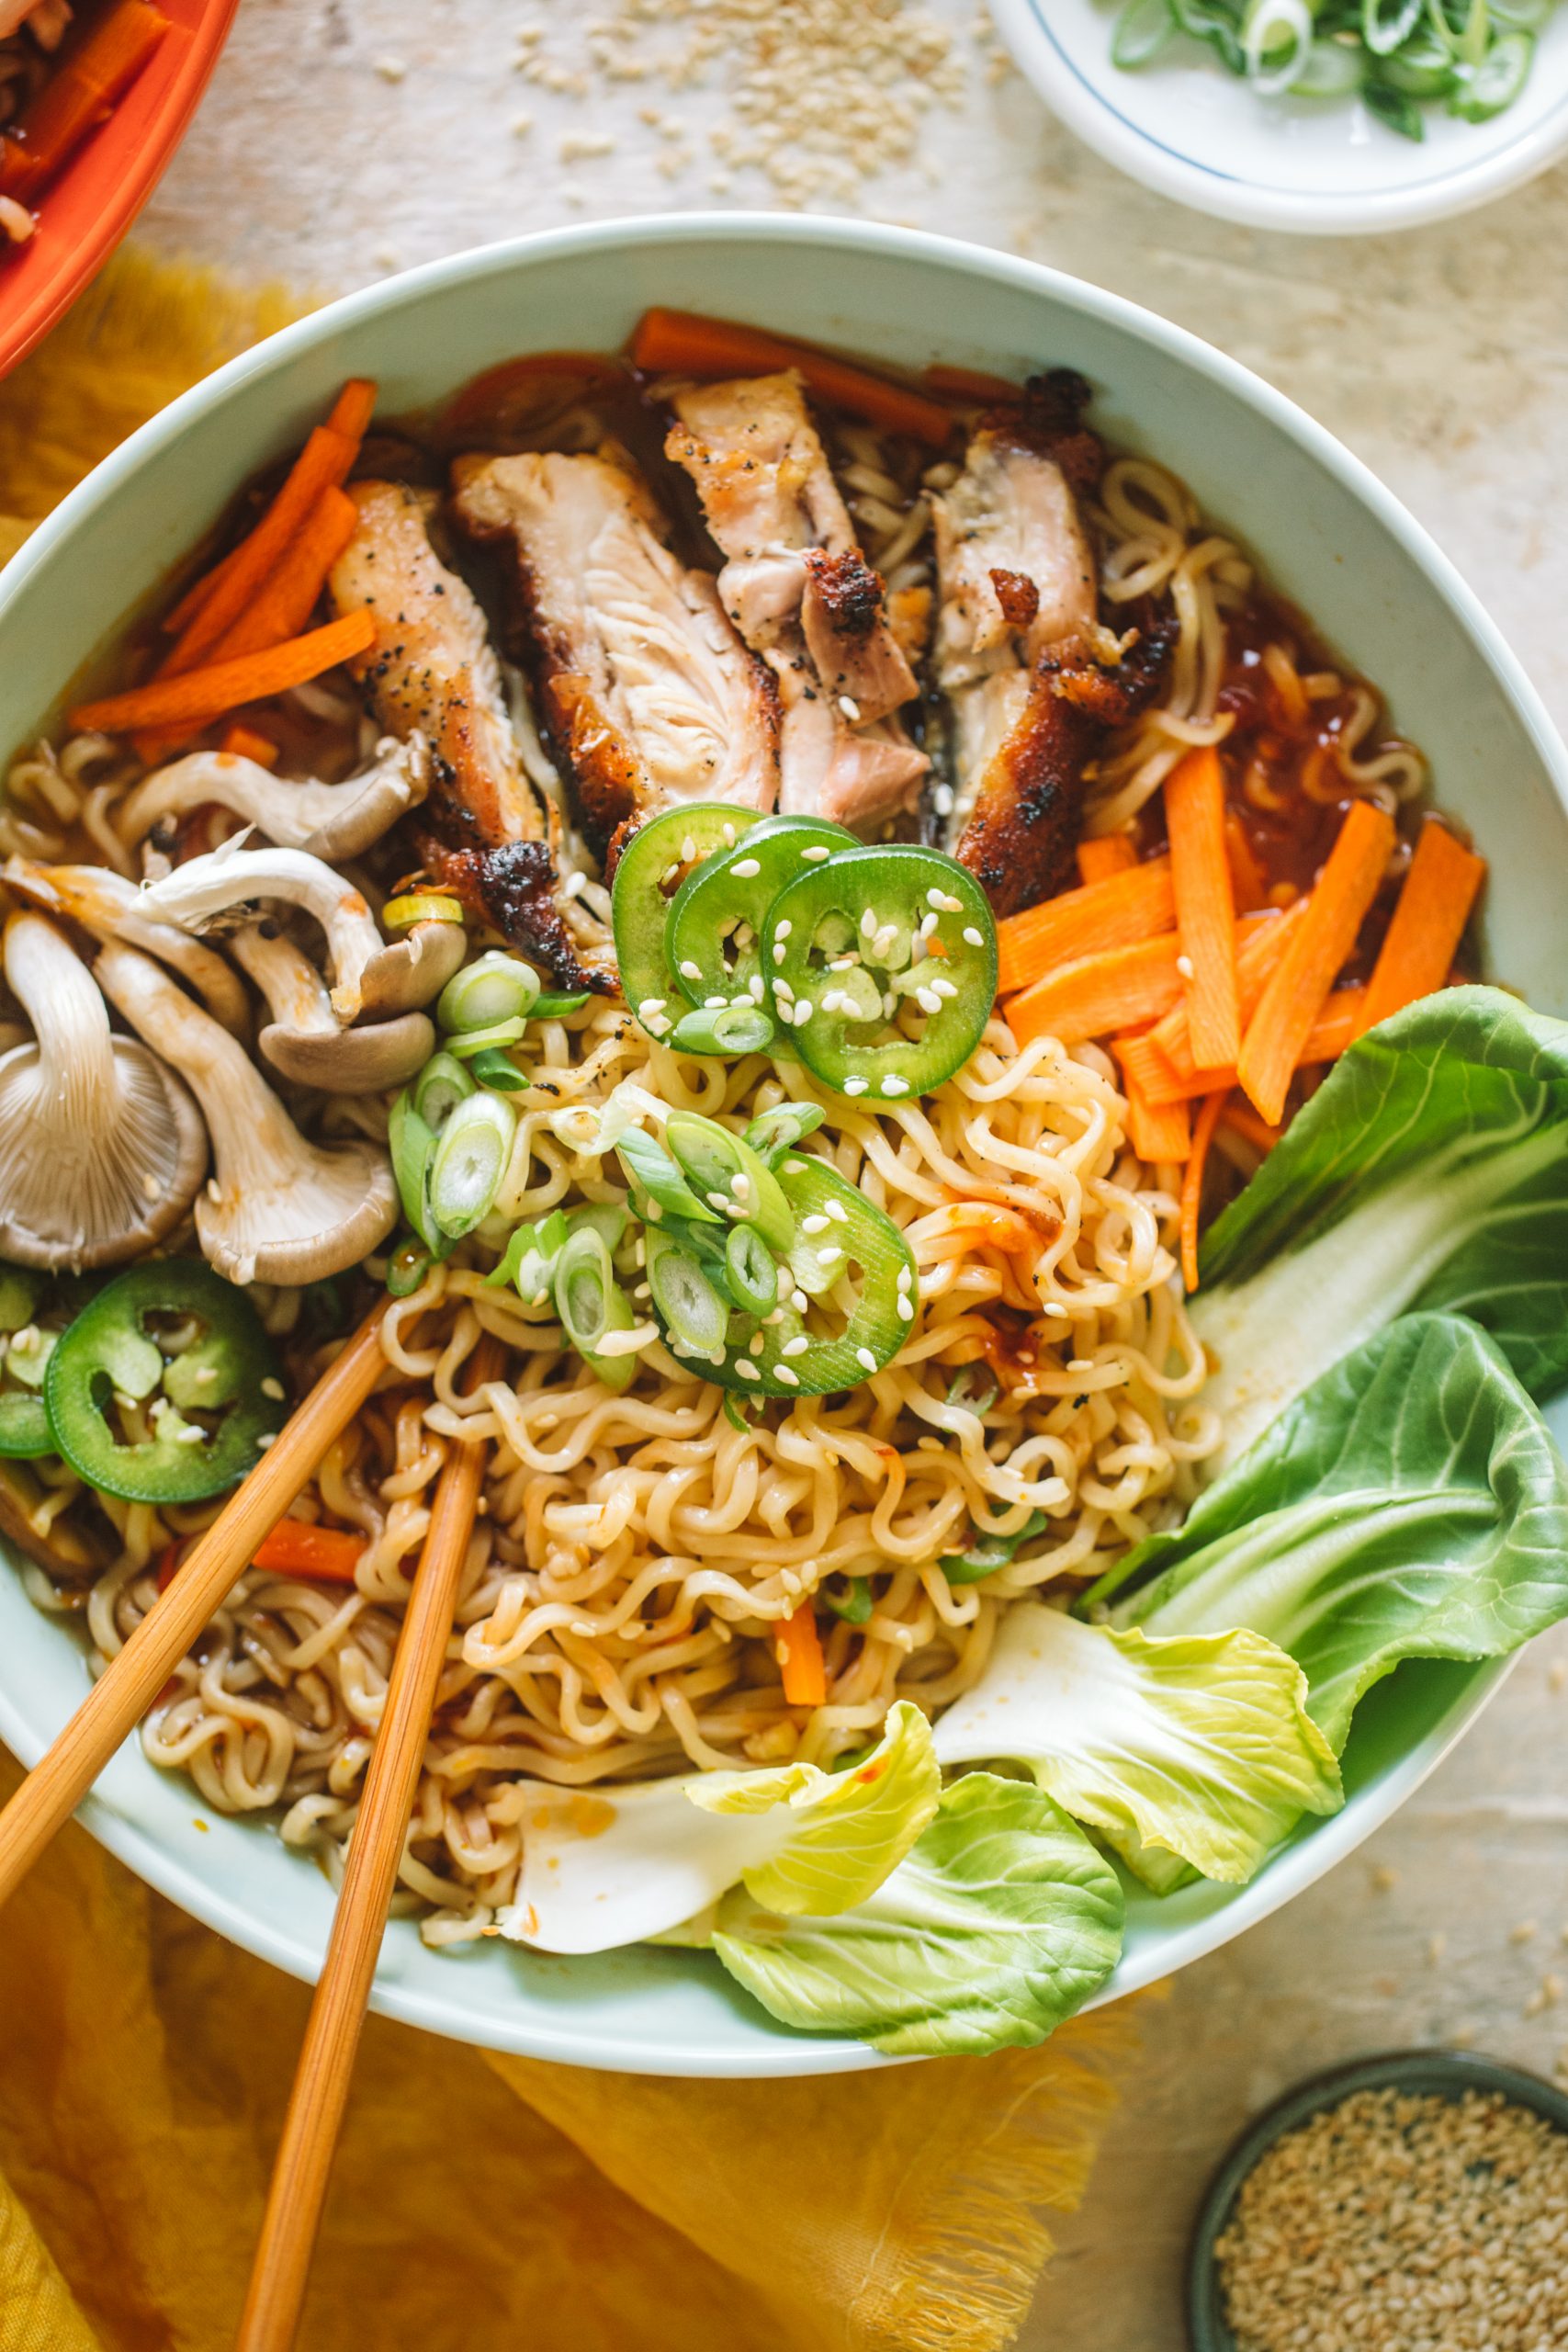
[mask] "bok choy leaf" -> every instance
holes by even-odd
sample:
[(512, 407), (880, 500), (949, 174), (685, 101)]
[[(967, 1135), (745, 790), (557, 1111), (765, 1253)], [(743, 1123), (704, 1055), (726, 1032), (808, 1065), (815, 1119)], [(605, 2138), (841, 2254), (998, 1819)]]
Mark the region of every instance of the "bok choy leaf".
[(1287, 1650), (1307, 1675), (1307, 1711), (1338, 1754), (1364, 1691), (1406, 1657), (1483, 1660), (1506, 1654), (1568, 1613), (1568, 1473), (1532, 1401), (1493, 1339), (1467, 1317), (1436, 1313), (1406, 1316), (1354, 1351), (1280, 1415), (1237, 1466), (1198, 1498), (1181, 1530), (1150, 1538), (1089, 1592), (1089, 1603), (1123, 1593), (1113, 1620), (1159, 1637), (1192, 1637), (1247, 1627)]
[(1491, 1332), (1528, 1390), (1543, 1399), (1568, 1380), (1568, 1023), (1531, 1012), (1500, 990), (1464, 987), (1421, 1001), (1369, 1033), (1345, 1053), (1237, 1201), (1215, 1222), (1204, 1243), (1192, 1322), (1219, 1366), (1203, 1399), (1221, 1414), (1227, 1435), (1216, 1469), (1235, 1462), (1278, 1412), (1342, 1356), (1408, 1308), (1443, 1308), (1469, 1315)]
[(1040, 2041), (1098, 1988), (1115, 1965), (1121, 1949), (1124, 1898), (1115, 1871), (1080, 1830), (1044, 1793), (1027, 1783), (972, 1772), (944, 1791), (935, 1817), (907, 1858), (865, 1902), (833, 1917), (785, 1917), (736, 1889), (719, 1906), (711, 1943), (727, 1968), (779, 2020), (798, 2029), (854, 2033), (890, 2054), (975, 2053)]
[(1239, 1630), (1156, 1637), (1141, 1629), (1084, 1623), (1045, 1606), (1019, 1601), (1003, 1618), (979, 1684), (942, 1715), (935, 1728), (936, 1755), (944, 1767), (1002, 1758), (1027, 1764), (1040, 1785), (1066, 1811), (1100, 1832), (1142, 1879), (1164, 1892), (1188, 1864), (1212, 1879), (1244, 1883), (1303, 1813), (1330, 1814), (1344, 1801), (1334, 1751), (1305, 1709), (1307, 1679), (1293, 1659), (1257, 1632)]

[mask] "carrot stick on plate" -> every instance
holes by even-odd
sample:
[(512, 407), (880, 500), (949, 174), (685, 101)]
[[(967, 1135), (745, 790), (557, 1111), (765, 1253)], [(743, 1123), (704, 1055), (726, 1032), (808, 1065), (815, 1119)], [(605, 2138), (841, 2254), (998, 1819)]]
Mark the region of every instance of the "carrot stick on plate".
[(149, 0), (116, 0), (85, 39), (62, 60), (14, 130), (0, 140), (0, 194), (25, 202), (45, 185), (130, 86), (171, 28), (171, 20)]
[(1156, 1020), (1179, 1000), (1183, 986), (1177, 961), (1180, 940), (1173, 931), (1152, 939), (1085, 956), (1055, 969), (1007, 1002), (1004, 1014), (1020, 1046), (1044, 1033), (1067, 1045), (1074, 1045)]
[(1129, 1134), (1134, 1150), (1149, 1166), (1184, 1161), (1192, 1149), (1192, 1133), (1188, 1103), (1150, 1104), (1132, 1072), (1123, 1067), (1124, 1087), (1129, 1108)]
[[(1199, 1099), (1216, 1090), (1236, 1084), (1235, 1067), (1188, 1069), (1179, 1075), (1159, 1049), (1156, 1030), (1113, 1041), (1113, 1050), (1135, 1074), (1151, 1105)], [(1332, 990), (1319, 1012), (1301, 1051), (1298, 1067), (1308, 1068), (1332, 1061), (1348, 1049), (1359, 1033), (1365, 991), (1359, 988)]]
[(1185, 1169), (1179, 1207), (1180, 1260), (1184, 1284), (1189, 1295), (1199, 1289), (1199, 1232), (1203, 1180), (1214, 1132), (1225, 1110), (1231, 1090), (1224, 1086), (1210, 1093), (1202, 1102), (1193, 1129), (1191, 1151)]
[(1081, 841), (1077, 848), (1076, 858), (1081, 880), (1085, 886), (1100, 882), (1138, 864), (1136, 849), (1126, 833), (1112, 833)]
[(1350, 954), (1362, 922), (1384, 877), (1396, 836), (1393, 818), (1371, 800), (1359, 799), (1349, 808), (1334, 847), (1248, 1024), (1236, 1065), (1239, 1082), (1264, 1121), (1276, 1125), (1282, 1115), (1289, 1087), (1308, 1036), (1338, 973)]
[(156, 679), (128, 692), (78, 707), (69, 715), (72, 728), (122, 735), (136, 730), (201, 726), (236, 707), (288, 690), (369, 650), (376, 637), (375, 621), (367, 608), (361, 608), (282, 645), (175, 676)]
[(789, 1617), (778, 1622), (774, 1644), (787, 1704), (812, 1707), (824, 1703), (827, 1692), (825, 1659), (812, 1604), (807, 1600)]
[(304, 631), (322, 594), (328, 574), (358, 525), (358, 509), (340, 488), (325, 488), (252, 602), (209, 651), (209, 662), (226, 661), (276, 645)]
[(953, 411), (914, 390), (819, 351), (739, 323), (657, 306), (644, 312), (633, 337), (631, 359), (638, 369), (656, 376), (675, 374), (708, 378), (752, 375), (795, 368), (813, 391), (884, 428), (942, 448), (952, 439), (957, 421)]
[(1176, 918), (1170, 860), (1158, 857), (1045, 900), (998, 923), (998, 990), (1009, 995), (1061, 966), (1092, 954), (1170, 933)]
[(1224, 784), (1218, 752), (1211, 745), (1190, 750), (1165, 781), (1164, 792), (1178, 928), (1187, 966), (1189, 1033), (1195, 1063), (1218, 1068), (1235, 1063), (1240, 1039), (1235, 959), (1234, 888), (1226, 842)]
[(1486, 862), (1467, 849), (1442, 821), (1429, 818), (1422, 828), (1390, 927), (1370, 980), (1361, 1010), (1361, 1027), (1370, 1028), (1413, 1001), (1445, 986), (1456, 950), (1486, 872)]

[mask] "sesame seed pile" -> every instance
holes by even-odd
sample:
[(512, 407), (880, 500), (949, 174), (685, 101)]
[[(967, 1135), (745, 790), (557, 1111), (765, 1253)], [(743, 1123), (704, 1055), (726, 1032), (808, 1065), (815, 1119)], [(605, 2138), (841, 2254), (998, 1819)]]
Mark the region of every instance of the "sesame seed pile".
[(1562, 2352), (1568, 2344), (1568, 2136), (1500, 2094), (1468, 2093), (1460, 2100), (1371, 2089), (1352, 2095), (1277, 2142), (1247, 2177), (1216, 2252), (1229, 2325), (1242, 2352)]
[[(966, 74), (951, 29), (909, 0), (620, 0), (614, 12), (592, 17), (585, 26), (587, 58), (574, 67), (531, 27), (520, 35), (522, 76), (551, 90), (588, 97), (595, 83), (644, 83), (672, 94), (716, 85), (723, 92), (727, 119), (707, 132), (714, 193), (727, 193), (736, 174), (759, 172), (786, 206), (852, 201), (864, 181), (917, 157), (923, 120), (933, 105), (958, 102)], [(640, 117), (665, 144), (659, 164), (666, 176), (676, 177), (695, 160), (694, 132), (677, 115), (649, 104)], [(587, 133), (571, 135), (572, 158), (606, 150)]]

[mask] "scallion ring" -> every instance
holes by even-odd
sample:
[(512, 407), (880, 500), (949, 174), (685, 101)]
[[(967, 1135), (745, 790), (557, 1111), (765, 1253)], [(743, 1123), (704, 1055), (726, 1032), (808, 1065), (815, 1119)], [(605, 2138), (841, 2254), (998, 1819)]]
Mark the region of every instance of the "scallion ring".
[(728, 1286), (739, 1307), (760, 1317), (773, 1311), (778, 1301), (779, 1267), (756, 1227), (744, 1222), (735, 1225), (728, 1235), (725, 1252)]
[(1134, 70), (1148, 63), (1162, 51), (1178, 26), (1169, 0), (1125, 0), (1112, 30), (1111, 62), (1122, 70)]
[(491, 1045), (473, 1054), (467, 1065), (477, 1082), (495, 1091), (512, 1093), (527, 1091), (533, 1081), (526, 1073), (518, 1069), (504, 1049)]
[(387, 900), (382, 909), (381, 918), (383, 928), (392, 931), (402, 930), (423, 922), (439, 921), (461, 923), (464, 919), (463, 908), (457, 899), (446, 894), (421, 891), (401, 894)]
[(817, 1105), (785, 1101), (753, 1119), (745, 1130), (741, 1139), (772, 1168), (775, 1168), (784, 1154), (821, 1125), (825, 1113)]
[(1244, 27), (1243, 44), (1247, 72), (1255, 90), (1261, 96), (1281, 95), (1290, 90), (1305, 65), (1313, 44), (1313, 22), (1304, 0), (1253, 0)]
[(721, 1357), (728, 1331), (729, 1309), (694, 1256), (653, 1228), (649, 1233), (647, 1275), (653, 1301), (673, 1344), (684, 1352), (710, 1360)]
[(479, 1091), (465, 1099), (452, 1112), (437, 1143), (428, 1179), (429, 1214), (441, 1233), (455, 1240), (474, 1229), (491, 1211), (504, 1173), (515, 1131), (515, 1115), (509, 1104), (492, 1092)]
[(466, 1035), (490, 1029), (498, 1024), (526, 1018), (538, 1000), (541, 986), (534, 968), (503, 950), (491, 950), (456, 974), (442, 991), (436, 1005), (437, 1022), (444, 1032)]
[(742, 1055), (767, 1050), (776, 1035), (773, 1019), (763, 1009), (750, 1002), (735, 1002), (726, 1006), (696, 1008), (685, 1013), (673, 1025), (667, 1042), (677, 1051), (701, 1055)]
[(502, 1049), (520, 1042), (525, 1033), (526, 1022), (520, 1016), (499, 1021), (487, 1026), (452, 1035), (447, 1037), (446, 1050), (454, 1057), (464, 1059), (481, 1053)]
[(413, 1108), (430, 1129), (438, 1134), (455, 1107), (475, 1092), (475, 1081), (462, 1063), (448, 1053), (442, 1050), (432, 1057), (415, 1079), (411, 1091)]
[(1424, 0), (1362, 0), (1360, 36), (1367, 49), (1374, 55), (1383, 57), (1396, 50), (1407, 40), (1422, 13)]
[(719, 1223), (718, 1214), (696, 1194), (677, 1163), (655, 1138), (634, 1127), (620, 1137), (615, 1148), (627, 1177), (660, 1210), (700, 1223)]

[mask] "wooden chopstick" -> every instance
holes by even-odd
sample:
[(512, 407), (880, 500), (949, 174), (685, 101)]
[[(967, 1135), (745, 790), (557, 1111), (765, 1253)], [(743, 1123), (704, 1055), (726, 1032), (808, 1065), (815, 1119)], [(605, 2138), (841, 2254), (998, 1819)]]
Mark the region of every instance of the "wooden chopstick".
[(186, 1557), (175, 1576), (0, 1815), (0, 1904), (8, 1898), (127, 1736), (144, 1717), (175, 1668), (226, 1597), (258, 1545), (300, 1493), (321, 1459), (368, 1397), (385, 1366), (379, 1335), (383, 1301), (329, 1367)]
[[(406, 1839), (437, 1685), (455, 1616), (460, 1578), (477, 1512), (488, 1450), (483, 1442), (457, 1443), (444, 1466), (391, 1669), (383, 1713), (369, 1760), (323, 1967), (313, 1999), (279, 2147), (237, 2343), (237, 2352), (288, 2352), (294, 2343), (323, 2202), (390, 1902)], [(480, 1386), (500, 1370), (500, 1344), (487, 1336), (471, 1357), (471, 1385)]]

